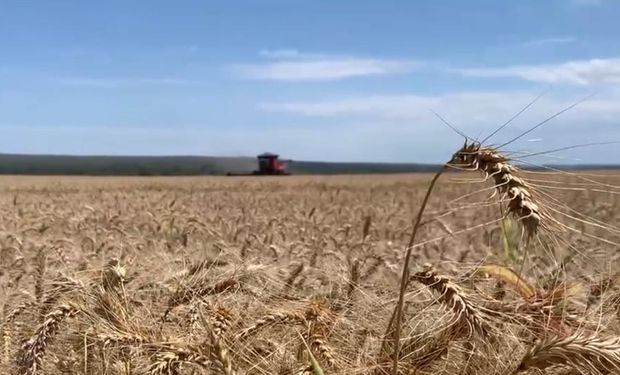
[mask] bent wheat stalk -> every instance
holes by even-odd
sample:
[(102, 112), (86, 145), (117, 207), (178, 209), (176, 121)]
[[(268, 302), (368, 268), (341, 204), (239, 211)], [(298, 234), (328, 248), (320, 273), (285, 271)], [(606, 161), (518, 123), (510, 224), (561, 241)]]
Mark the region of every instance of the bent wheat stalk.
[(409, 266), (413, 248), (418, 229), (426, 206), (436, 182), (446, 169), (446, 164), (434, 175), (428, 188), (414, 223), (407, 247), (400, 284), (399, 298), (395, 309), (388, 324), (381, 350), (381, 355), (385, 352), (388, 339), (391, 336), (393, 340), (394, 349), (393, 354), (393, 361), (392, 374), (398, 375), (398, 365), (400, 349), (400, 330), (401, 326), (405, 292), (408, 285), (409, 277)]

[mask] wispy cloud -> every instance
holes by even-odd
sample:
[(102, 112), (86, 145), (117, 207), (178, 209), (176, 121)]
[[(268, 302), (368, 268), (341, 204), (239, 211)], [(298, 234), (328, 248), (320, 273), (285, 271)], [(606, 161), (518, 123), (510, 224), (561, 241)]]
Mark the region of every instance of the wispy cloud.
[(608, 59), (598, 59), (571, 61), (565, 63), (553, 65), (519, 65), (497, 68), (455, 69), (451, 71), (470, 77), (484, 77), (488, 78), (497, 77), (515, 77), (531, 81), (551, 83), (564, 83), (582, 85), (587, 85), (604, 83), (611, 84), (620, 84), (620, 58), (610, 58)]
[[(367, 119), (400, 120), (421, 124), (429, 124), (438, 122), (431, 111), (432, 110), (445, 114), (447, 118), (470, 124), (468, 128), (478, 128), (482, 125), (496, 124), (509, 117), (519, 109), (519, 105), (524, 105), (533, 99), (537, 94), (533, 92), (523, 91), (514, 91), (510, 92), (465, 92), (435, 96), (415, 95), (395, 95), (369, 96), (345, 99), (308, 102), (291, 102), (261, 103), (257, 109), (264, 111), (293, 113), (306, 116), (325, 117), (351, 117)], [(586, 116), (592, 121), (614, 121), (620, 113), (620, 108), (617, 104), (620, 94), (611, 93), (605, 97), (591, 99), (579, 105), (578, 108), (564, 115), (563, 119), (574, 119)], [(576, 97), (567, 98), (547, 95), (523, 115), (522, 119), (530, 123), (544, 118), (550, 114), (577, 101)]]
[(538, 47), (550, 45), (555, 44), (566, 44), (573, 43), (577, 41), (577, 39), (573, 37), (549, 37), (547, 38), (543, 38), (531, 40), (521, 43), (522, 46), (527, 47)]
[(238, 64), (232, 66), (232, 72), (241, 79), (248, 79), (285, 81), (329, 81), (357, 77), (407, 73), (411, 71), (419, 64), (412, 60), (406, 60), (367, 58), (331, 55), (302, 53), (296, 50), (262, 50), (259, 55), (270, 60), (266, 63), (250, 64)]
[(196, 82), (188, 80), (183, 79), (162, 77), (164, 78), (151, 78), (147, 77), (133, 78), (105, 78), (83, 77), (55, 77), (51, 80), (64, 85), (73, 86), (99, 88), (117, 88), (125, 86), (159, 85), (188, 85)]
[(438, 97), (431, 97), (412, 95), (377, 95), (362, 97), (334, 100), (307, 102), (279, 102), (263, 103), (259, 104), (258, 109), (263, 111), (274, 112), (286, 112), (299, 114), (309, 116), (322, 116), (324, 117), (357, 115), (390, 118), (412, 118), (426, 115), (419, 111), (423, 108), (427, 111), (436, 106), (440, 100)]
[(272, 50), (268, 49), (264, 49), (259, 52), (259, 56), (266, 58), (273, 59), (296, 59), (317, 58), (321, 58), (326, 56), (322, 54), (315, 54), (303, 53), (296, 49), (280, 49)]

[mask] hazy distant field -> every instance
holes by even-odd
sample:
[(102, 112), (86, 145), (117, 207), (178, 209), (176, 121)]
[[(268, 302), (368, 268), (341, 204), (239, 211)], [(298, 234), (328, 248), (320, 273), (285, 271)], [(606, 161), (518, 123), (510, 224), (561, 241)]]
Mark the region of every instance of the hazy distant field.
[[(430, 175), (409, 175), (142, 178), (0, 177), (0, 299), (3, 310), (0, 373), (82, 374), (313, 374), (310, 352), (326, 374), (389, 374), (390, 343), (381, 348), (386, 326), (396, 302), (405, 246)], [(509, 374), (519, 368), (525, 373), (574, 374), (561, 360), (545, 365), (523, 356), (540, 338), (569, 337), (579, 331), (586, 337), (613, 338), (620, 334), (620, 295), (618, 267), (620, 227), (620, 174), (560, 178), (543, 174), (527, 175), (532, 185), (542, 188), (537, 197), (565, 227), (564, 232), (542, 233), (525, 248), (517, 223), (506, 221), (503, 237), (497, 199), (489, 182), (481, 182), (477, 173), (445, 174), (431, 197), (413, 255), (412, 278), (406, 297), (401, 349), (401, 374)], [(427, 262), (445, 279), (429, 283)], [(522, 271), (523, 279), (517, 281), (509, 270)], [(493, 264), (483, 272), (473, 273), (477, 266)], [(596, 366), (582, 373), (605, 373)]]

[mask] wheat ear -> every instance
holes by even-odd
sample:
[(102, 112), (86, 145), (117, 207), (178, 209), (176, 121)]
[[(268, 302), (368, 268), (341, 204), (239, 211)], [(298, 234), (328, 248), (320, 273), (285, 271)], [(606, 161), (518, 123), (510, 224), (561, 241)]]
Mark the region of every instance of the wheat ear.
[(173, 347), (171, 346), (159, 351), (154, 354), (151, 365), (149, 367), (148, 374), (155, 375), (176, 374), (180, 365), (183, 363), (191, 363), (199, 366), (203, 368), (209, 368), (211, 361), (206, 357), (196, 352), (178, 347)]
[(44, 354), (50, 339), (56, 334), (61, 323), (67, 318), (75, 315), (80, 311), (72, 305), (61, 305), (45, 316), (45, 320), (37, 329), (33, 336), (23, 344), (18, 355), (17, 362), (22, 374), (32, 375), (35, 374), (40, 365), (41, 359)]
[(244, 338), (250, 335), (264, 327), (271, 324), (306, 324), (306, 319), (300, 314), (292, 312), (275, 312), (264, 316), (256, 321), (253, 325), (246, 328), (236, 335), (235, 340), (239, 340)]
[(464, 146), (454, 154), (448, 165), (460, 169), (480, 171), (486, 178), (491, 178), (494, 182), (494, 187), (500, 195), (502, 201), (507, 200), (507, 213), (513, 215), (523, 226), (528, 236), (534, 235), (543, 224), (542, 220), (544, 216), (541, 207), (533, 196), (532, 191), (525, 180), (518, 176), (519, 169), (510, 163), (510, 159), (492, 147), (485, 147), (477, 142), (469, 143), (465, 142)]
[(558, 365), (567, 365), (578, 369), (586, 373), (617, 373), (620, 369), (620, 338), (609, 339), (605, 340), (594, 337), (584, 337), (579, 334), (575, 334), (571, 336), (563, 338), (556, 338), (543, 341), (533, 347), (525, 354), (516, 370), (512, 374), (516, 374), (531, 368), (537, 368), (543, 370), (551, 366)]
[(488, 332), (488, 326), (480, 315), (479, 309), (471, 302), (460, 288), (447, 277), (439, 275), (431, 266), (427, 265), (424, 270), (416, 273), (411, 278), (429, 287), (430, 289), (435, 291), (440, 295), (439, 300), (450, 308), (456, 316), (454, 324), (455, 334), (460, 335), (464, 334), (468, 336), (475, 332), (476, 333), (485, 336)]

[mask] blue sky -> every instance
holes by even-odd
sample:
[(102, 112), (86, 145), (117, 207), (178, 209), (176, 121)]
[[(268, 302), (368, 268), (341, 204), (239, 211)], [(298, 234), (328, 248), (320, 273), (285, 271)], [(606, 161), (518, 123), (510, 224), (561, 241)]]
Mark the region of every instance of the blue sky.
[[(463, 142), (460, 137), (441, 123), (431, 112), (436, 111), (471, 137), (485, 136), (542, 92), (542, 99), (489, 142), (499, 144), (590, 93), (596, 96), (505, 148), (510, 151), (537, 151), (592, 142), (620, 141), (620, 0), (482, 1), (303, 0), (187, 1), (132, 0), (128, 1), (0, 0), (0, 152), (23, 153), (147, 155), (250, 155), (267, 150), (295, 159), (349, 161), (442, 162)], [(571, 150), (531, 160), (537, 162), (620, 162), (618, 144)]]

